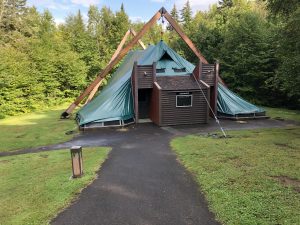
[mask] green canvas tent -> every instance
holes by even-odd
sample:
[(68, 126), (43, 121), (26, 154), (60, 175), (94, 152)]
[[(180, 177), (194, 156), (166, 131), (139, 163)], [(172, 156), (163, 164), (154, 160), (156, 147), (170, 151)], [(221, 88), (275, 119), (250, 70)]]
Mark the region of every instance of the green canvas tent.
[[(165, 69), (161, 72), (157, 73), (157, 76), (163, 76), (170, 75), (174, 76), (191, 74), (195, 66), (179, 55), (162, 41), (160, 41), (156, 46), (150, 45), (144, 50), (137, 50), (129, 52), (119, 67), (113, 75), (106, 87), (104, 87), (100, 94), (93, 99), (93, 100), (83, 107), (77, 112), (76, 118), (80, 126), (90, 123), (100, 123), (104, 122), (109, 125), (123, 125), (124, 123), (132, 121), (134, 117), (134, 111), (131, 80), (131, 75), (134, 62), (137, 61), (138, 65), (150, 65), (157, 61), (157, 69)], [(180, 69), (185, 68), (186, 72), (174, 72), (173, 68)], [(112, 121), (116, 121), (116, 123), (108, 123)]]
[[(190, 76), (195, 68), (195, 66), (186, 60), (169, 47), (161, 40), (156, 46), (149, 45), (147, 49), (130, 51), (124, 59), (121, 64), (111, 78), (108, 83), (94, 99), (79, 110), (76, 115), (76, 120), (80, 126), (91, 125), (96, 123), (100, 123), (105, 126), (122, 125), (129, 123), (134, 122), (134, 103), (132, 91), (131, 75), (134, 63), (136, 61), (138, 65), (151, 65), (156, 62), (157, 76)], [(232, 115), (253, 112), (252, 110), (255, 106), (247, 102), (236, 95), (220, 84), (219, 83), (218, 92), (218, 111), (225, 115)], [(257, 109), (259, 111), (263, 110)]]
[(238, 117), (236, 118), (245, 117), (254, 117), (265, 116), (265, 110), (254, 105), (241, 98), (241, 97), (231, 91), (219, 82), (218, 87), (217, 106), (218, 116), (222, 118), (223, 117), (231, 118), (232, 117)]

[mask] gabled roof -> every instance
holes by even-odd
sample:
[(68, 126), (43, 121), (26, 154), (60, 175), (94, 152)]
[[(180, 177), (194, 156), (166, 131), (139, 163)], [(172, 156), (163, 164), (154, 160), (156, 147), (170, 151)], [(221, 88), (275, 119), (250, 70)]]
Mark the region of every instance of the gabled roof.
[[(157, 82), (159, 86), (160, 86), (162, 90), (176, 90), (180, 91), (185, 90), (199, 90), (199, 86), (195, 80), (195, 78), (191, 75), (187, 76), (163, 76), (157, 77)], [(202, 89), (207, 89), (206, 85), (205, 87), (202, 83), (200, 84)]]

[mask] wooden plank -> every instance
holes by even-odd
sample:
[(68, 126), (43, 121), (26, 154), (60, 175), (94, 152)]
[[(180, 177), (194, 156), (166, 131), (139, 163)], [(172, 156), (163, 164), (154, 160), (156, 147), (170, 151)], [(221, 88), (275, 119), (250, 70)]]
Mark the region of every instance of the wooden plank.
[[(143, 42), (139, 39), (138, 42), (143, 49), (144, 49), (145, 51), (146, 47)], [(135, 35), (136, 37), (136, 32), (131, 28), (130, 27), (130, 31), (134, 38)]]
[(178, 34), (185, 42), (199, 59), (205, 64), (208, 64), (207, 60), (205, 58), (201, 53), (195, 46), (193, 43), (183, 31), (177, 23), (167, 11), (166, 11), (163, 7), (162, 14), (167, 20), (175, 30)]
[(156, 82), (157, 81), (156, 76), (156, 62), (153, 62), (152, 69), (153, 82)]
[(138, 99), (138, 71), (137, 63), (135, 60), (133, 68), (134, 73), (133, 71), (134, 88), (134, 101), (135, 117), (135, 122), (138, 123), (139, 117), (139, 112), (138, 108), (139, 110)]
[(98, 90), (103, 81), (104, 78), (101, 79), (101, 80), (90, 93), (87, 99), (86, 100), (85, 104), (89, 103), (92, 99)]
[[(114, 60), (119, 53), (123, 47), (130, 34), (132, 34), (133, 37), (136, 36), (136, 33), (131, 27), (125, 34), (117, 48), (117, 49), (114, 53), (109, 62), (110, 63)], [(102, 84), (103, 78), (95, 87), (90, 93), (85, 103), (86, 104), (91, 101), (94, 96), (98, 90), (101, 84)], [(139, 43), (143, 49), (147, 49), (146, 48), (144, 44), (140, 39), (138, 42), (140, 42)]]
[(218, 85), (219, 69), (219, 62), (217, 61), (215, 65), (215, 81), (214, 86), (213, 101), (214, 101), (212, 107), (213, 105), (213, 109), (216, 116), (217, 114), (217, 105), (218, 89)]
[(161, 16), (161, 12), (159, 10), (143, 27), (139, 33), (121, 50), (117, 57), (102, 70), (96, 78), (76, 99), (66, 110), (66, 111), (61, 114), (61, 118), (67, 118), (78, 105), (95, 87), (114, 67), (134, 46), (138, 41), (156, 22)]

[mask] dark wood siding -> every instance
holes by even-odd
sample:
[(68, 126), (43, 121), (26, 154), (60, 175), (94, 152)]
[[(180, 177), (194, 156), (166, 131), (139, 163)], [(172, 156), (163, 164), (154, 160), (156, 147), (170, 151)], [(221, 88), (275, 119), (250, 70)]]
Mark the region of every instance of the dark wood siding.
[(202, 69), (200, 77), (201, 77), (200, 79), (202, 80), (210, 86), (215, 86), (216, 75), (215, 66), (214, 64), (202, 64)]
[(149, 116), (153, 123), (160, 125), (160, 91), (158, 87), (154, 84), (153, 86), (151, 100), (150, 107), (150, 111)]
[[(161, 121), (160, 125), (163, 126), (171, 125), (194, 124), (202, 124), (208, 122), (208, 107), (204, 97), (200, 90), (187, 90), (186, 92), (191, 92), (193, 97), (192, 102), (192, 107), (176, 107), (176, 91), (166, 91), (162, 90), (160, 99), (161, 103)], [(209, 100), (209, 88), (207, 89), (203, 89), (203, 92)]]
[(153, 67), (152, 65), (150, 66), (137, 66), (138, 83), (138, 87), (139, 89), (146, 88), (152, 88), (153, 86)]

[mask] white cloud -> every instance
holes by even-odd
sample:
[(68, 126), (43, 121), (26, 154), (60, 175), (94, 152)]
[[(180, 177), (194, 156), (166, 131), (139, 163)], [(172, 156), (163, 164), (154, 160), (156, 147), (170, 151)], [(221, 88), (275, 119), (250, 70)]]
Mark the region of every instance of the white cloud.
[(65, 22), (65, 20), (61, 18), (55, 18), (54, 20), (56, 24), (57, 25), (66, 23)]
[(129, 19), (133, 22), (146, 22), (141, 18), (143, 17), (137, 16), (130, 16)]
[(91, 5), (96, 5), (100, 4), (101, 0), (71, 0), (71, 3), (84, 6), (85, 7), (89, 7)]
[(32, 6), (32, 5), (50, 9), (55, 10), (59, 9), (68, 10), (70, 7), (70, 5), (65, 1), (58, 2), (50, 0), (46, 0), (42, 1), (38, 0), (29, 0), (27, 3)]
[[(202, 11), (210, 9), (209, 8), (209, 6), (218, 2), (218, 0), (189, 0), (191, 7), (194, 13), (197, 11), (202, 10)], [(186, 0), (176, 0), (175, 3), (177, 7), (177, 8), (181, 9), (184, 5), (186, 2)]]

